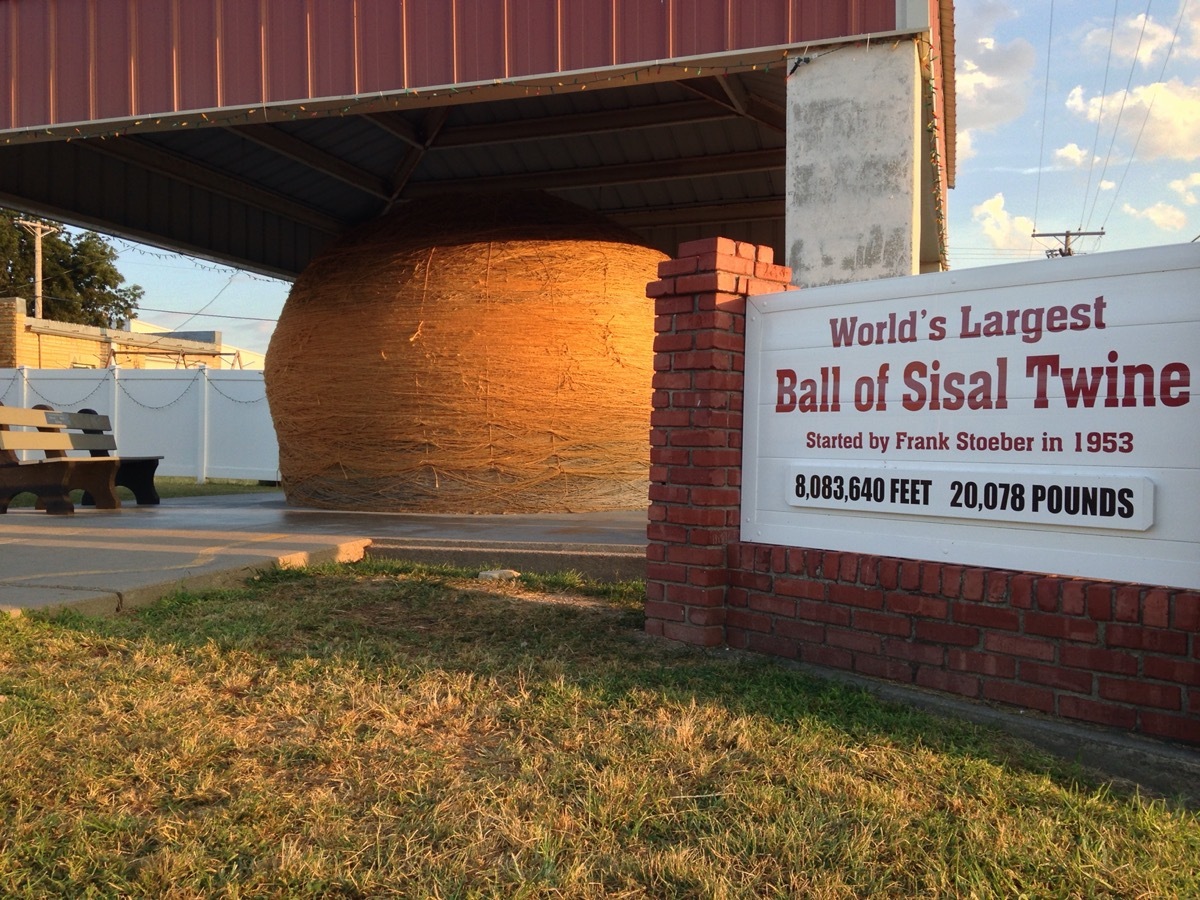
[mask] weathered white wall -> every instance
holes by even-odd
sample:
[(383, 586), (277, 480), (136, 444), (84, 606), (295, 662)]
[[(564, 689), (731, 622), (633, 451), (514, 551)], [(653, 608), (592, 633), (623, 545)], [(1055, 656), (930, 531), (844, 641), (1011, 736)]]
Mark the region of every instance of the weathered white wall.
[(786, 224), (788, 265), (792, 266), (794, 283), (807, 287), (918, 273), (919, 269), (921, 105), (920, 68), (916, 41), (903, 40), (810, 51), (811, 62), (799, 65), (788, 81), (788, 122)]

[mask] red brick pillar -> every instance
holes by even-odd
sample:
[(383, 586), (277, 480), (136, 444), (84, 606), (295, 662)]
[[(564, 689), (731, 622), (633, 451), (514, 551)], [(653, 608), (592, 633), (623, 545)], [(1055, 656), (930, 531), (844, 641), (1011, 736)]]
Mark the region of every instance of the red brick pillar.
[(790, 288), (791, 269), (773, 264), (773, 249), (715, 237), (681, 244), (677, 258), (659, 264), (660, 280), (649, 285), (646, 293), (656, 302), (655, 370), (651, 436), (650, 504), (648, 528), (646, 630), (652, 634), (706, 646), (722, 645), (725, 640), (726, 589), (729, 579), (727, 549), (739, 539), (745, 302), (749, 294), (773, 293)]

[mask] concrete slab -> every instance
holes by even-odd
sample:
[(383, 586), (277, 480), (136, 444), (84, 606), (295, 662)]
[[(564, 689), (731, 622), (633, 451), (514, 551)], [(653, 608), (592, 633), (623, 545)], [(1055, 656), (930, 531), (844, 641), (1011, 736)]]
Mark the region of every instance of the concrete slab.
[(90, 613), (109, 613), (150, 603), (177, 590), (233, 586), (262, 568), (361, 558), (374, 543), (379, 555), (466, 565), (495, 564), (531, 571), (579, 570), (597, 577), (641, 577), (644, 560), (645, 510), (580, 515), (448, 516), (311, 510), (288, 507), (279, 493), (168, 500), (156, 507), (127, 506), (119, 510), (79, 509), (72, 517), (49, 516), (31, 509), (15, 509), (0, 517), (0, 610), (17, 615), (23, 610), (70, 607)]

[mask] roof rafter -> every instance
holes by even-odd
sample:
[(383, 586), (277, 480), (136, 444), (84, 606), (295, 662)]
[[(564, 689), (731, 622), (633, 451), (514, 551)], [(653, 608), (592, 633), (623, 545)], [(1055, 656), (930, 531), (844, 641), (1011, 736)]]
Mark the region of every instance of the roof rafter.
[(102, 141), (90, 141), (80, 144), (90, 151), (116, 158), (198, 189), (230, 199), (303, 224), (316, 230), (333, 235), (345, 229), (345, 223), (250, 182), (211, 168), (179, 154), (151, 144), (140, 138), (126, 136)]
[(379, 199), (387, 200), (391, 197), (386, 181), (312, 145), (272, 125), (261, 125), (234, 126), (227, 129), (251, 142), (282, 155)]
[(630, 228), (643, 228), (686, 225), (713, 224), (777, 219), (785, 215), (785, 203), (780, 197), (754, 200), (732, 200), (727, 202), (678, 206), (644, 208), (635, 210), (615, 210), (606, 213), (607, 217), (618, 223)]
[(758, 124), (780, 133), (786, 133), (786, 110), (749, 91), (742, 80), (736, 75), (722, 75), (678, 81), (678, 85)]
[(437, 139), (449, 115), (449, 110), (443, 106), (429, 110), (425, 115), (420, 130), (420, 142), (418, 146), (411, 147), (397, 165), (390, 179), (392, 187), (390, 198), (384, 211), (390, 209), (401, 196), (428, 149)]
[(561, 189), (637, 183), (720, 175), (732, 175), (784, 169), (785, 149), (775, 149), (595, 167), (591, 168), (532, 172), (517, 175), (476, 177), (411, 183), (404, 195), (410, 199), (444, 193), (478, 192), (502, 190)]
[(444, 148), (540, 140), (639, 128), (646, 128), (715, 121), (734, 117), (735, 111), (717, 108), (704, 100), (683, 100), (654, 105), (642, 105), (603, 111), (511, 120), (480, 125), (453, 126), (445, 129), (437, 143), (438, 148)]

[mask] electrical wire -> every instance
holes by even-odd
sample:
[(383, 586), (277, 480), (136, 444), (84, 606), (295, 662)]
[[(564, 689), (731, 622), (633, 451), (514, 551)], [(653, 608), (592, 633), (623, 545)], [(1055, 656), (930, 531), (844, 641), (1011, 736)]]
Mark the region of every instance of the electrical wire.
[[(1043, 108), (1041, 122), (1041, 135), (1035, 192), (1034, 214), (1033, 219), (1035, 226), (1033, 230), (1037, 231), (1036, 224), (1038, 218), (1040, 202), (1041, 179), (1044, 165), (1050, 78), (1050, 62), (1053, 57), (1052, 50), (1052, 45), (1054, 21), (1054, 0), (1051, 0), (1047, 33), (1047, 46), (1046, 69), (1044, 88)], [(1031, 235), (1031, 249), (1034, 240)]]
[(277, 318), (241, 316), (225, 314), (204, 313), (198, 312), (192, 314), (185, 311), (151, 308), (138, 305), (137, 312), (149, 312), (161, 314), (189, 316), (193, 318), (197, 317), (273, 323), (277, 321)]
[(1077, 230), (1082, 231), (1086, 213), (1099, 142), (1105, 102), (1107, 98), (1107, 88), (1108, 76), (1111, 69), (1112, 56), (1117, 25), (1119, 0), (1114, 0), (1114, 5), (1103, 81), (1099, 99), (1100, 103), (1097, 115), (1096, 129), (1092, 147), (1089, 157), (1088, 178)]
[(1150, 18), (1150, 13), (1153, 0), (1147, 0), (1146, 10), (1143, 16), (1142, 25), (1137, 44), (1130, 65), (1130, 70), (1125, 89), (1122, 95), (1120, 107), (1113, 128), (1111, 138), (1102, 169), (1096, 195), (1093, 199), (1086, 223), (1081, 230), (1088, 230), (1104, 184), (1104, 180), (1112, 155), (1126, 103), (1130, 92), (1144, 37)]
[[(1158, 94), (1157, 89), (1151, 97), (1150, 102), (1147, 106), (1146, 113), (1131, 152), (1121, 179), (1118, 183), (1111, 202), (1101, 226), (1103, 228), (1116, 205), (1118, 199), (1127, 177), (1151, 113)], [(1162, 79), (1171, 58), (1184, 17), (1190, 0), (1182, 0), (1178, 18), (1160, 70), (1156, 84), (1161, 89)]]
[[(174, 331), (180, 331), (193, 320), (203, 315), (205, 310), (209, 308), (233, 283), (238, 273), (234, 272), (229, 277), (224, 286), (206, 303), (198, 310), (191, 314), (180, 323), (173, 328)], [(150, 342), (150, 346), (159, 341), (170, 337), (171, 332), (167, 332)]]

